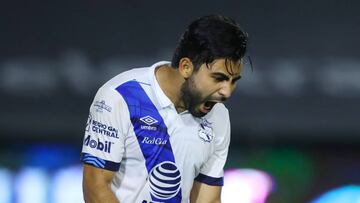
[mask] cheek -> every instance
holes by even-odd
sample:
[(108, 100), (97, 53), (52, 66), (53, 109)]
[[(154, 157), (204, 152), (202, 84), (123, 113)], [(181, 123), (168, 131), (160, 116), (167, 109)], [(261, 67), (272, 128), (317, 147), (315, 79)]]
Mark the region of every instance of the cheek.
[(196, 82), (195, 80), (197, 89), (201, 90), (203, 92), (212, 91), (210, 90), (216, 88), (217, 83), (211, 78), (207, 77), (199, 77), (197, 81)]
[(208, 75), (203, 74), (199, 74), (192, 78), (191, 79), (191, 87), (193, 91), (193, 92), (197, 92), (198, 95), (203, 99), (207, 97), (213, 93), (218, 88), (219, 84), (215, 82), (213, 78), (206, 76)]
[(200, 85), (199, 84), (194, 78), (191, 78), (188, 82), (187, 88), (188, 86), (187, 90), (189, 94), (190, 95), (194, 98), (198, 98), (201, 97), (201, 92), (202, 94), (201, 90), (202, 86)]

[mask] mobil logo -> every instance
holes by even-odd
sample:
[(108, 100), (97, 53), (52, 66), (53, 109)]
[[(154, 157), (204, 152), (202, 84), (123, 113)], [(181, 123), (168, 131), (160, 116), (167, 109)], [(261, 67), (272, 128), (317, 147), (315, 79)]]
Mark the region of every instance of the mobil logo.
[(108, 153), (112, 152), (111, 151), (111, 146), (113, 143), (114, 142), (104, 141), (100, 141), (98, 137), (96, 141), (94, 138), (93, 140), (89, 134), (85, 139), (84, 141), (84, 145), (87, 146), (89, 146), (91, 148), (98, 149), (96, 150), (102, 151)]

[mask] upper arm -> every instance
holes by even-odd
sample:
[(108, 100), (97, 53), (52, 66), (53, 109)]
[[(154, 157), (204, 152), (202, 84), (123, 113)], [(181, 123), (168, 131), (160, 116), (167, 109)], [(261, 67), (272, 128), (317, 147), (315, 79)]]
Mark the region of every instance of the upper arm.
[(190, 203), (220, 203), (221, 201), (221, 186), (217, 186), (207, 185), (207, 184), (196, 181), (194, 181), (190, 196)]
[(90, 110), (89, 117), (86, 125), (82, 151), (81, 160), (84, 163), (83, 168), (83, 190), (85, 202), (97, 203), (100, 202), (118, 202), (118, 201), (111, 189), (111, 183), (114, 177), (114, 174), (119, 170), (121, 160), (122, 160), (125, 148), (125, 141), (129, 125), (128, 110), (126, 105), (121, 95), (110, 87), (101, 87), (98, 91), (91, 105)]
[(82, 162), (96, 167), (113, 171), (119, 171), (120, 163), (123, 157), (124, 151), (124, 145), (128, 129), (129, 129), (129, 116), (127, 107), (121, 95), (113, 89), (106, 87), (101, 87), (97, 93), (91, 106), (88, 120), (86, 125), (81, 158)]
[(83, 164), (83, 179), (86, 184), (90, 183), (95, 185), (98, 184), (106, 183), (107, 184), (111, 183), (112, 180), (114, 176), (115, 172), (98, 168), (95, 167), (87, 164)]
[(84, 163), (83, 168), (83, 190), (84, 198), (85, 202), (104, 202), (102, 201), (106, 200), (109, 202), (117, 202), (117, 201), (114, 195), (111, 190), (110, 183), (111, 183), (114, 176), (115, 172), (98, 168), (95, 167)]

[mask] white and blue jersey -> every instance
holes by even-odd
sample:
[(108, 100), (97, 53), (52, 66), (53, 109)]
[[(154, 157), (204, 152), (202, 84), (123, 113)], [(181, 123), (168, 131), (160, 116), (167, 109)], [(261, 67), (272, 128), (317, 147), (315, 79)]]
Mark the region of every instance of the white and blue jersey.
[(120, 202), (131, 203), (129, 202), (140, 203), (160, 202), (183, 203), (188, 202), (194, 179), (209, 185), (221, 186), (223, 182), (223, 168), (226, 160), (230, 138), (230, 124), (228, 111), (224, 105), (219, 103), (203, 118), (196, 118), (186, 111), (181, 113), (177, 112), (174, 105), (161, 89), (155, 77), (155, 68), (169, 62), (159, 62), (150, 67), (133, 69), (120, 74), (106, 83), (99, 89), (91, 106), (88, 121), (86, 126), (81, 159), (85, 163), (100, 168), (117, 172), (110, 186)]

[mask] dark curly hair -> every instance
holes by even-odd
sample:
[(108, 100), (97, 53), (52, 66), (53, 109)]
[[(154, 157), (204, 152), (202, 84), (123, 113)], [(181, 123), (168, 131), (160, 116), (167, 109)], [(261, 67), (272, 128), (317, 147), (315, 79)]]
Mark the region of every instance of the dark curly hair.
[(236, 22), (232, 19), (224, 16), (216, 15), (208, 15), (200, 18), (191, 23), (181, 37), (172, 59), (171, 66), (177, 69), (180, 59), (186, 57), (190, 59), (194, 66), (194, 70), (197, 71), (202, 64), (209, 64), (215, 60), (221, 58), (235, 62), (240, 60), (245, 56), (248, 34), (242, 30)]

